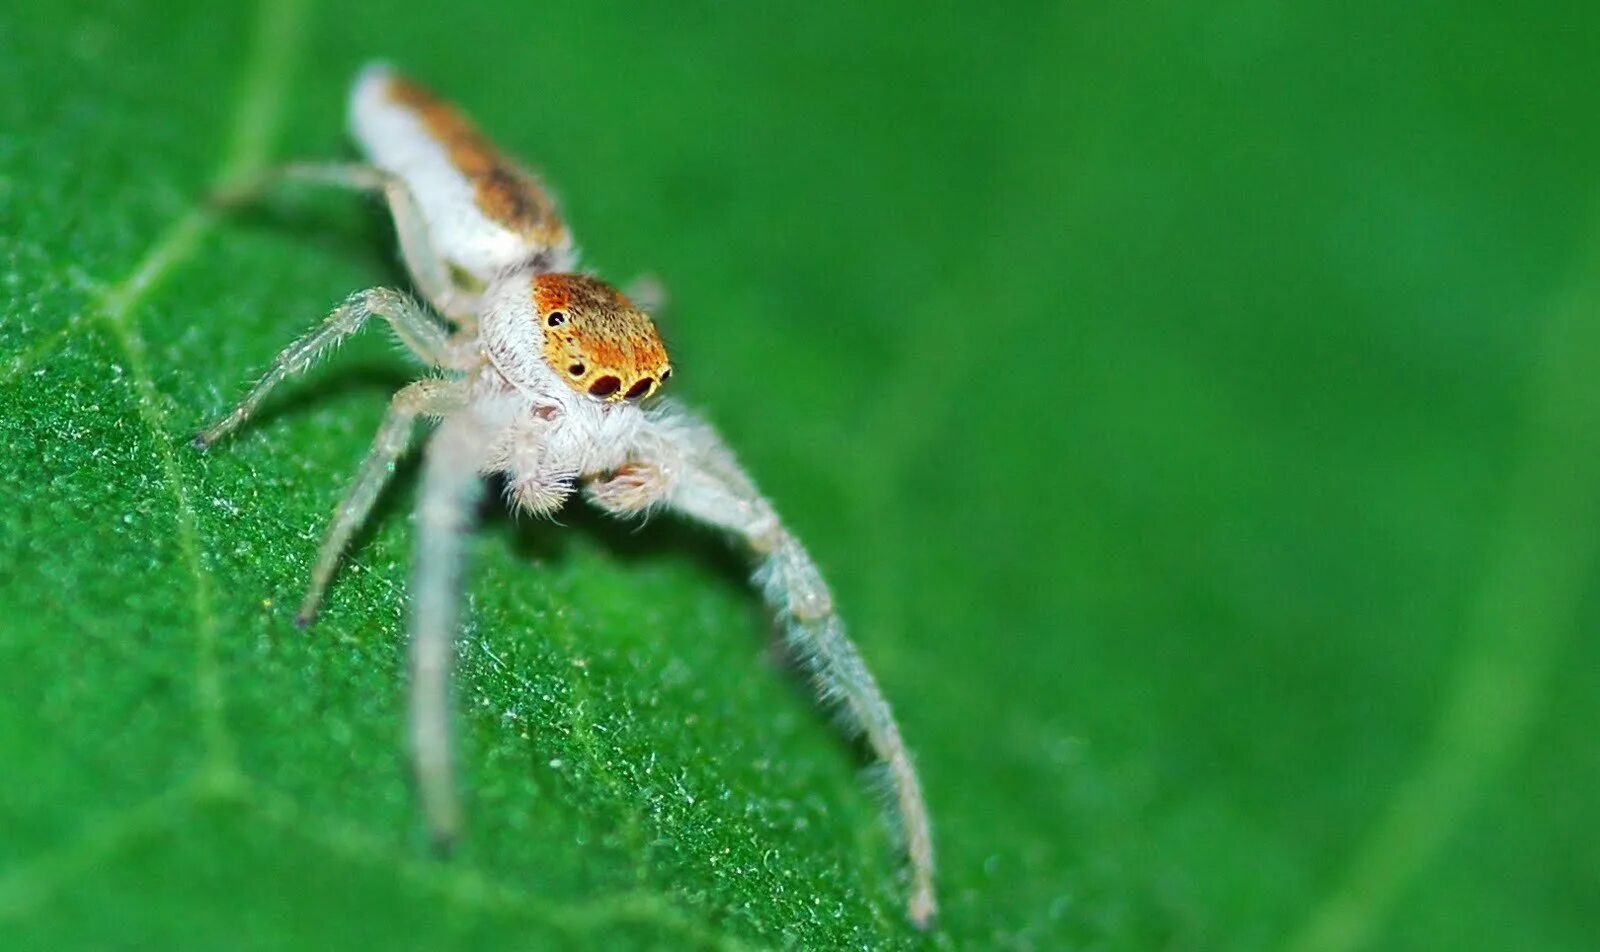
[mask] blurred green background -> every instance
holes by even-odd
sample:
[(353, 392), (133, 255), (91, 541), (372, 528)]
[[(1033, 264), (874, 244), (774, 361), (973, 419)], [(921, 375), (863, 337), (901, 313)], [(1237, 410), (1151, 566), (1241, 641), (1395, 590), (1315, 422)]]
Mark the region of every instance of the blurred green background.
[[(1600, 934), (1600, 642), (1600, 192), (1600, 15), (1574, 3), (716, 4), (268, 3), (11, 4), (0, 15), (0, 943), (7, 948), (406, 948), (1593, 949)], [(182, 440), (236, 398), (278, 349), (356, 287), (405, 283), (381, 209), (353, 197), (290, 189), (250, 215), (214, 218), (199, 203), (216, 180), (286, 158), (351, 156), (341, 116), (348, 80), (368, 58), (386, 57), (452, 97), (556, 184), (593, 267), (620, 281), (650, 271), (670, 287), (676, 393), (714, 418), (822, 563), (919, 759), (936, 825), (944, 917), (925, 939), (903, 925), (901, 862), (853, 750), (768, 650), (769, 626), (720, 541), (661, 521), (637, 533), (573, 509), (557, 524), (493, 516), (478, 538), (458, 689), (472, 832), (462, 856), (441, 866), (424, 851), (403, 761), (403, 616), (415, 471), (408, 466), (307, 634), (289, 622), (327, 516), (408, 367), (381, 331), (367, 334), (278, 398), (240, 437), (201, 459)]]

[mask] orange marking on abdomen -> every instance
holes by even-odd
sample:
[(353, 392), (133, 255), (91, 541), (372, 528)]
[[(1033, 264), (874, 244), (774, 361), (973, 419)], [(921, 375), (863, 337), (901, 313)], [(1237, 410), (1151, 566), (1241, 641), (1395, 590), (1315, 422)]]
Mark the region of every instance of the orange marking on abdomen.
[(396, 76), (390, 83), (389, 94), (391, 99), (414, 112), (431, 135), (447, 149), (451, 164), (474, 185), (477, 206), (490, 219), (534, 241), (547, 245), (558, 245), (567, 238), (567, 230), (552, 198), (537, 179), (508, 158), (468, 119), (456, 108), (417, 83)]

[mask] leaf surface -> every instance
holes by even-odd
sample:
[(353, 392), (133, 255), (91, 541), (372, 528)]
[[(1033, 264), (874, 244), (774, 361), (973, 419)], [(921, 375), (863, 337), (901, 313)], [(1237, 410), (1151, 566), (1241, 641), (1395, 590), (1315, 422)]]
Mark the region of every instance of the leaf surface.
[[(985, 6), (596, 4), (536, 10), (498, 0), (438, 7), (268, 1), (260, 7), (192, 2), (13, 5), (0, 20), (0, 645), (0, 927), (9, 947), (1180, 948), (1588, 948), (1600, 932), (1595, 541), (1600, 539), (1600, 140), (1595, 17), (1561, 4), (1304, 8), (1268, 3)], [(289, 623), (326, 520), (409, 364), (376, 328), (279, 394), (238, 436), (201, 458), (184, 439), (234, 401), (280, 348), (356, 287), (405, 284), (381, 209), (350, 196), (294, 188), (239, 216), (206, 210), (215, 183), (286, 158), (347, 157), (342, 111), (348, 78), (372, 57), (387, 58), (446, 93), (556, 184), (593, 267), (618, 281), (653, 272), (669, 286), (675, 391), (713, 417), (824, 567), (918, 757), (936, 825), (943, 917), (930, 937), (905, 926), (899, 855), (853, 749), (778, 659), (739, 558), (709, 534), (659, 521), (637, 531), (573, 509), (556, 524), (490, 513), (476, 541), (456, 693), (470, 836), (449, 863), (428, 857), (400, 742), (413, 465), (403, 468), (309, 633)]]

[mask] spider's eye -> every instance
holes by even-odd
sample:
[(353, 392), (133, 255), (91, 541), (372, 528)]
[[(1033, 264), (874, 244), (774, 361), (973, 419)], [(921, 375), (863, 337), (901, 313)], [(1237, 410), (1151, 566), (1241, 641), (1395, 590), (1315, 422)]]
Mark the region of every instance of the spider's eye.
[(622, 385), (620, 379), (614, 376), (608, 375), (597, 379), (589, 386), (588, 391), (591, 395), (598, 397), (606, 397), (618, 391)]
[(567, 317), (564, 312), (558, 310), (550, 313), (546, 319), (547, 326), (552, 328), (561, 326), (566, 323)]
[(629, 388), (625, 394), (625, 399), (633, 399), (641, 397), (650, 391), (653, 384), (653, 378), (646, 376), (639, 380)]
[(660, 377), (661, 382), (665, 384), (672, 374), (671, 368), (667, 368), (662, 371)]
[(581, 363), (573, 363), (567, 368), (570, 375), (574, 377), (582, 377), (586, 371), (585, 365)]

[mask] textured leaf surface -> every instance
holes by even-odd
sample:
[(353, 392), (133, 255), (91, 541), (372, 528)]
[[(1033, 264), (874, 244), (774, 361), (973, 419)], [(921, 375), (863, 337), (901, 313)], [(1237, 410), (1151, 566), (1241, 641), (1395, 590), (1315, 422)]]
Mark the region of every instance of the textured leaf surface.
[[(491, 0), (422, 11), (400, 2), (13, 4), (0, 14), (0, 811), (0, 933), (7, 948), (633, 947), (1583, 949), (1600, 933), (1598, 545), (1600, 534), (1599, 24), (1569, 4), (1303, 8), (1262, 2), (1003, 6), (518, 4)], [(492, 516), (477, 540), (458, 691), (471, 836), (449, 864), (427, 858), (402, 758), (403, 617), (414, 471), (402, 473), (309, 634), (288, 623), (327, 516), (408, 365), (376, 331), (280, 395), (241, 436), (201, 459), (182, 445), (293, 337), (354, 288), (404, 282), (381, 211), (352, 197), (290, 190), (259, 211), (222, 220), (202, 208), (212, 183), (278, 159), (343, 155), (343, 90), (358, 64), (380, 55), (449, 93), (558, 185), (594, 266), (619, 280), (652, 271), (670, 286), (676, 389), (715, 418), (824, 565), (920, 759), (937, 829), (944, 917), (928, 939), (902, 924), (899, 860), (853, 751), (768, 650), (768, 628), (735, 556), (702, 532), (658, 522), (636, 532), (573, 510), (557, 525)]]

